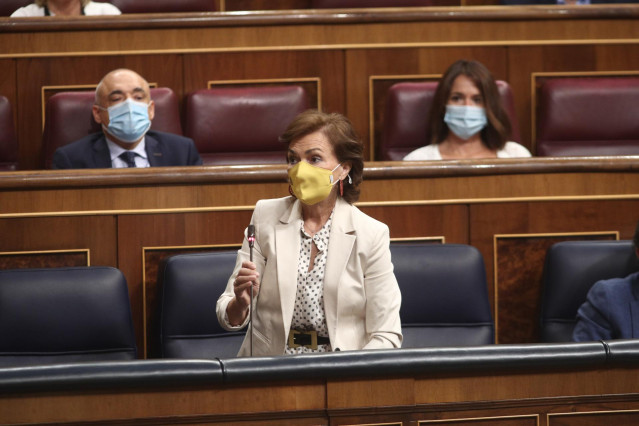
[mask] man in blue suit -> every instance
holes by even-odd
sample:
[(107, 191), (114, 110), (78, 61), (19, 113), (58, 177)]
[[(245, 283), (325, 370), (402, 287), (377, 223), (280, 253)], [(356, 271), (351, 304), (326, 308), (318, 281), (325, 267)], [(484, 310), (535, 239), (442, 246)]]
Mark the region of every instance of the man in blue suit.
[(77, 141), (57, 149), (53, 158), (53, 168), (58, 169), (145, 167), (201, 165), (202, 161), (192, 140), (185, 137), (167, 133), (149, 130), (155, 113), (154, 104), (150, 97), (149, 85), (145, 79), (133, 71), (126, 69), (118, 69), (108, 73), (97, 86), (94, 104), (92, 110), (95, 121), (102, 126), (102, 132), (91, 134)]
[[(639, 272), (635, 272), (624, 278), (616, 278), (599, 281), (593, 285), (588, 294), (587, 299), (578, 310), (577, 321), (573, 334), (573, 341), (593, 341), (615, 339), (639, 338)], [(636, 254), (639, 258), (639, 224), (638, 222), (633, 239)]]

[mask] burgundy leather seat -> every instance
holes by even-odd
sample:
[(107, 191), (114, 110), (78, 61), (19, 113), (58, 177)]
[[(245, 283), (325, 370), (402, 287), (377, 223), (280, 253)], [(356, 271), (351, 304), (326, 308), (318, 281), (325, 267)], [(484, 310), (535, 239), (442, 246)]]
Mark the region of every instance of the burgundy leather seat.
[[(388, 92), (386, 100), (381, 141), (377, 150), (376, 158), (382, 160), (401, 161), (405, 155), (418, 148), (430, 143), (431, 137), (428, 131), (428, 118), (434, 95), (438, 82), (403, 82), (392, 85)], [(514, 106), (514, 102), (511, 89), (506, 81), (496, 81), (505, 108), (512, 124), (512, 134), (510, 141), (520, 141), (520, 132)]]
[(109, 2), (119, 8), (122, 13), (166, 13), (189, 12), (203, 12), (216, 11), (215, 0), (109, 0)]
[(309, 101), (304, 89), (299, 86), (269, 86), (263, 87), (224, 88), (204, 89), (187, 95), (185, 117), (185, 135), (193, 139), (205, 165), (286, 163), (286, 147), (279, 141), (279, 137), (294, 118), (308, 108)]
[[(101, 126), (95, 122), (91, 111), (95, 96), (93, 91), (78, 91), (74, 92), (59, 92), (49, 98), (46, 104), (46, 116), (43, 137), (44, 168), (50, 168), (53, 155), (56, 149), (90, 134), (101, 131)], [(152, 88), (150, 92), (155, 104), (155, 116), (150, 127), (154, 130), (182, 135), (177, 96), (170, 88)]]
[(3, 96), (0, 96), (0, 171), (10, 171), (18, 169), (18, 145), (15, 133), (14, 124), (14, 119), (11, 105), (7, 98)]
[(585, 156), (608, 155), (639, 155), (639, 117), (637, 110), (639, 103), (639, 77), (581, 77), (579, 78), (557, 78), (545, 80), (540, 89), (537, 102), (536, 147), (538, 156)]
[(432, 6), (432, 0), (312, 0), (312, 8), (322, 9), (323, 8), (354, 8), (393, 7)]
[(21, 7), (28, 5), (34, 2), (33, 0), (2, 0), (0, 3), (0, 16), (10, 16), (14, 12)]

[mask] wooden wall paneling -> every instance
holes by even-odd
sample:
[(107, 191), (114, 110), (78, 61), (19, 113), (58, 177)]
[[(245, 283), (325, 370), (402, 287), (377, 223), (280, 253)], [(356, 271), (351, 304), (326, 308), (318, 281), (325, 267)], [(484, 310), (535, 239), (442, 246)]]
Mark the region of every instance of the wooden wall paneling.
[(468, 220), (469, 214), (467, 205), (460, 204), (450, 205), (417, 205), (387, 206), (382, 204), (378, 205), (372, 203), (359, 206), (362, 211), (389, 226), (391, 238), (400, 238), (434, 237), (443, 236), (445, 243), (451, 243), (468, 244), (469, 236)]
[[(524, 193), (528, 196), (542, 196), (553, 195), (557, 193), (569, 195), (580, 188), (586, 188), (596, 191), (599, 187), (595, 183), (605, 179), (603, 175), (582, 175), (578, 178), (574, 176), (566, 175), (565, 183), (559, 188), (556, 180), (547, 175), (532, 175), (515, 174), (504, 176), (475, 176), (471, 177), (441, 176), (436, 177), (395, 179), (389, 177), (377, 179), (366, 179), (361, 186), (362, 191), (360, 199), (362, 203), (371, 202), (375, 203), (386, 202), (393, 202), (399, 205), (406, 203), (411, 204), (441, 202), (452, 203), (465, 202), (471, 200), (486, 200), (520, 196)], [(414, 162), (400, 162), (400, 164), (411, 166)]]
[(546, 404), (539, 402), (535, 408), (528, 407), (516, 406), (509, 404), (502, 405), (497, 409), (493, 409), (479, 405), (467, 410), (458, 410), (447, 412), (443, 412), (435, 407), (438, 405), (429, 407), (422, 405), (417, 408), (413, 418), (418, 426), (488, 426), (492, 425), (501, 426), (540, 426), (540, 418), (545, 418)]
[(281, 425), (315, 425), (328, 423), (323, 411), (326, 404), (325, 387), (322, 383), (292, 382), (283, 381), (279, 383), (262, 383), (231, 386), (207, 385), (177, 388), (171, 385), (162, 390), (163, 384), (143, 389), (112, 389), (104, 391), (82, 390), (65, 393), (46, 393), (3, 395), (0, 401), (0, 424), (7, 425), (23, 424), (70, 425), (127, 425), (140, 424), (161, 425), (184, 424), (198, 425), (207, 424), (276, 426)]
[(20, 157), (20, 168), (25, 169), (37, 169), (43, 167), (41, 148), (42, 129), (40, 125), (42, 119), (41, 90), (43, 86), (61, 86), (96, 85), (107, 72), (117, 68), (130, 68), (139, 73), (149, 81), (157, 83), (160, 87), (164, 86), (172, 88), (178, 97), (182, 97), (182, 61), (179, 55), (139, 55), (135, 56), (79, 56), (17, 59), (17, 89), (21, 98), (18, 107), (18, 125)]
[(68, 250), (53, 250), (31, 251), (5, 252), (0, 252), (0, 270), (12, 269), (35, 268), (72, 267), (90, 266), (90, 249), (70, 249)]
[[(77, 266), (86, 265), (89, 259), (91, 265), (117, 267), (116, 250), (116, 231), (115, 218), (109, 214), (100, 216), (61, 216), (21, 218), (0, 218), (0, 252), (5, 253), (10, 252), (14, 254), (5, 260), (5, 266), (12, 267), (39, 267), (62, 266)], [(49, 253), (37, 253), (42, 251), (53, 251)], [(84, 249), (89, 252), (83, 254)]]
[(8, 98), (14, 108), (17, 104), (16, 99), (17, 90), (16, 85), (17, 76), (16, 72), (16, 60), (12, 59), (0, 59), (0, 94)]
[(539, 371), (535, 370), (512, 372), (487, 371), (483, 374), (472, 373), (466, 374), (459, 372), (455, 374), (434, 374), (415, 378), (415, 402), (419, 409), (428, 405), (445, 404), (457, 401), (476, 402), (476, 406), (471, 408), (496, 410), (498, 414), (513, 415), (507, 408), (516, 406), (515, 401), (537, 400), (538, 406), (529, 410), (516, 410), (520, 413), (530, 414), (540, 410), (539, 405), (553, 405), (556, 401), (571, 406), (580, 395), (618, 396), (627, 393), (635, 393), (634, 377), (629, 377), (627, 369), (622, 368), (599, 370), (593, 369), (581, 370), (567, 367), (561, 370)]
[(498, 5), (502, 5), (502, 4), (501, 0), (458, 0), (461, 2), (460, 6), (481, 6)]
[[(0, 204), (0, 213), (4, 214), (67, 211), (82, 211), (86, 212), (105, 211), (171, 209), (214, 209), (229, 206), (243, 206), (249, 210), (260, 198), (276, 198), (288, 195), (285, 173), (282, 171), (281, 182), (253, 182), (245, 184), (237, 183), (226, 184), (221, 182), (208, 185), (202, 184), (187, 185), (181, 184), (150, 184), (135, 186), (94, 187), (90, 186), (81, 188), (47, 189), (36, 188), (31, 190), (3, 192)], [(137, 176), (144, 174), (151, 169), (98, 169), (70, 171), (74, 174), (85, 175), (88, 180), (93, 174), (120, 175), (125, 178), (128, 174), (134, 183)], [(162, 168), (169, 173), (185, 174), (203, 172), (203, 168), (189, 167)], [(55, 175), (65, 175), (66, 171), (45, 171), (41, 173)], [(222, 172), (232, 173), (231, 169), (225, 167)]]
[(18, 97), (16, 83), (17, 78), (16, 61), (12, 59), (0, 59), (0, 95), (6, 97), (12, 106), (14, 119), (14, 125), (16, 136), (18, 138), (18, 121), (17, 117), (18, 107)]
[(635, 44), (606, 44), (578, 45), (574, 44), (545, 46), (508, 46), (508, 74), (507, 78), (512, 88), (522, 136), (521, 143), (527, 147), (535, 154), (535, 142), (532, 138), (535, 113), (533, 109), (532, 89), (533, 85), (533, 73), (542, 72), (612, 72), (635, 71), (639, 70), (639, 40)]
[[(281, 0), (274, 2), (271, 0), (221, 0), (225, 2), (225, 11), (263, 10), (282, 10), (305, 9), (311, 8), (311, 0)], [(499, 0), (432, 0), (432, 6), (442, 6), (495, 5), (499, 5)]]
[(271, 0), (223, 0), (225, 3), (225, 11), (237, 11), (260, 10), (282, 10), (305, 9), (310, 8), (311, 2), (310, 0), (278, 0), (276, 3)]
[(546, 252), (553, 244), (564, 241), (589, 240), (616, 240), (618, 236), (617, 232), (592, 233), (585, 232), (570, 234), (532, 234), (510, 235), (495, 235), (494, 249), (495, 257), (495, 298), (498, 308), (495, 320), (498, 339), (498, 343), (532, 343), (539, 342), (539, 327), (540, 303), (543, 285), (543, 270)]
[[(186, 249), (193, 246), (230, 245), (241, 244), (244, 230), (250, 220), (252, 211), (244, 210), (239, 211), (230, 209), (229, 211), (206, 212), (202, 213), (140, 214), (122, 215), (118, 217), (118, 264), (128, 281), (134, 323), (140, 356), (145, 357), (147, 353), (147, 337), (156, 312), (153, 300), (145, 300), (145, 294), (150, 298), (155, 298), (156, 277), (145, 277), (145, 269), (157, 271), (157, 265), (143, 265), (145, 248), (167, 247), (176, 250), (182, 247)], [(149, 261), (158, 261), (161, 259), (150, 256)], [(216, 301), (212, 299), (211, 304), (213, 310)]]
[[(511, 343), (523, 343), (532, 340), (531, 336), (521, 337), (515, 329), (521, 324), (513, 324), (508, 314), (509, 306), (503, 306), (495, 290), (495, 252), (494, 243), (496, 235), (549, 234), (619, 232), (619, 239), (631, 239), (637, 222), (636, 212), (639, 207), (639, 200), (610, 200), (593, 198), (589, 200), (575, 201), (564, 201), (512, 202), (477, 204), (470, 205), (470, 244), (478, 248), (484, 257), (488, 276), (488, 289), (497, 323), (497, 343), (504, 343), (501, 338), (502, 332)], [(546, 247), (532, 245), (528, 253), (525, 248), (518, 253), (524, 253), (525, 257), (502, 260), (506, 262), (528, 262), (527, 258), (540, 259), (545, 253), (535, 253), (532, 249), (542, 250)], [(538, 298), (530, 308), (537, 311), (533, 318), (521, 319), (529, 325), (528, 330), (534, 330), (534, 323), (538, 321)], [(520, 306), (527, 306), (526, 292), (520, 292), (518, 298)], [(530, 269), (529, 273), (541, 277), (541, 271)], [(514, 303), (518, 297), (513, 297), (510, 301)], [(506, 277), (507, 282), (512, 277)]]
[(435, 48), (421, 48), (373, 49), (364, 50), (350, 49), (346, 51), (346, 112), (364, 141), (366, 149), (366, 158), (373, 160), (371, 145), (373, 135), (370, 134), (371, 108), (377, 105), (383, 105), (385, 93), (372, 93), (376, 97), (382, 97), (382, 100), (369, 101), (370, 95), (370, 77), (425, 75), (441, 74), (454, 62), (459, 59), (475, 59), (485, 64), (493, 73), (497, 79), (506, 79), (507, 73), (507, 60), (505, 48), (499, 47), (437, 47)]
[(465, 418), (454, 418), (442, 420), (423, 420), (418, 422), (418, 426), (428, 426), (434, 424), (440, 426), (522, 426), (539, 426), (539, 416), (535, 415), (522, 415), (520, 416), (491, 416), (475, 418), (471, 417)]
[(639, 410), (633, 410), (605, 411), (578, 412), (556, 413), (548, 414), (547, 421), (547, 426), (595, 426), (604, 425), (631, 426), (639, 424)]
[(416, 401), (414, 391), (415, 379), (411, 377), (405, 378), (391, 378), (373, 381), (365, 379), (355, 379), (351, 380), (337, 379), (327, 379), (326, 385), (327, 399), (327, 408), (330, 410), (336, 410), (348, 408), (365, 407), (402, 406), (414, 405)]
[[(395, 409), (389, 414), (379, 411), (373, 416), (364, 414), (354, 415), (351, 410), (346, 414), (341, 413), (329, 414), (330, 421), (328, 424), (332, 426), (402, 426), (411, 424), (411, 415), (403, 412), (409, 410), (399, 410)], [(364, 411), (371, 411), (369, 409)]]
[(123, 389), (72, 390), (58, 393), (32, 392), (21, 394), (3, 394), (0, 400), (0, 424), (100, 424), (251, 424), (263, 426), (317, 424), (346, 425), (478, 425), (518, 426), (635, 425), (637, 412), (636, 369), (615, 369), (548, 372), (488, 372), (484, 375), (470, 374), (431, 374), (426, 377), (405, 378), (379, 377), (369, 380), (330, 379), (327, 384), (323, 378), (301, 382), (293, 379), (269, 383), (252, 383), (220, 386), (205, 384), (183, 388), (161, 384), (153, 388)]
[[(282, 0), (275, 2), (271, 0), (216, 0), (224, 2), (225, 6), (224, 10), (229, 11), (258, 10), (280, 10), (307, 9), (311, 7), (311, 0)], [(493, 5), (500, 5), (499, 0), (432, 0), (432, 6), (470, 6)]]
[(255, 80), (319, 78), (319, 86), (323, 92), (318, 95), (322, 102), (321, 108), (327, 112), (345, 112), (344, 65), (344, 53), (339, 50), (329, 50), (307, 51), (287, 50), (285, 51), (246, 52), (206, 54), (189, 54), (184, 56), (185, 70), (185, 92), (187, 93), (208, 87), (209, 82), (231, 80), (238, 83), (244, 80), (250, 81)]

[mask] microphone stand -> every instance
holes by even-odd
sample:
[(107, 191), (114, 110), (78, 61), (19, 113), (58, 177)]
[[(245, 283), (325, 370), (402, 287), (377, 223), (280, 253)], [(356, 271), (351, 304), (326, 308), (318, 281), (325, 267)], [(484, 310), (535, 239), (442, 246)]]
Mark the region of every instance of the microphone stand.
[[(251, 283), (250, 290), (250, 309), (249, 313), (250, 317), (250, 356), (253, 357), (253, 301), (254, 297), (253, 288), (253, 283)], [(253, 249), (255, 241), (255, 228), (252, 224), (248, 226), (247, 237), (249, 245), (250, 257), (250, 261), (253, 262)]]

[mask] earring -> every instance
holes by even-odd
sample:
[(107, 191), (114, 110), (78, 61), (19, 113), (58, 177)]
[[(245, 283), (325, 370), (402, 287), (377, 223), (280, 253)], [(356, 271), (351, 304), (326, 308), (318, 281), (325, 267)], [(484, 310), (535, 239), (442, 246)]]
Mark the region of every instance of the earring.
[(348, 183), (352, 185), (352, 179), (350, 175), (351, 174), (346, 175), (348, 176)]
[(343, 196), (343, 180), (340, 180), (340, 196), (344, 197)]

